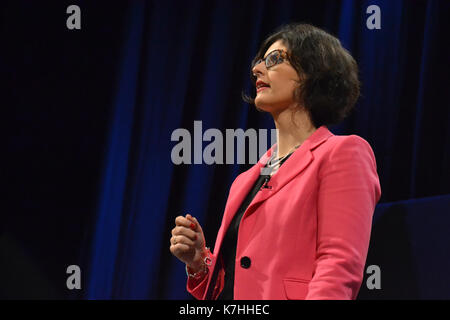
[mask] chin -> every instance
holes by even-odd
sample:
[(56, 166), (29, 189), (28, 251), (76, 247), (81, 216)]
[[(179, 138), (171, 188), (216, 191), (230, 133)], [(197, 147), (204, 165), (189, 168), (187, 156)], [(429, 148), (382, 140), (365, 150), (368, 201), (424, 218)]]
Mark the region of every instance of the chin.
[(273, 108), (273, 104), (269, 101), (267, 100), (269, 99), (265, 99), (262, 97), (257, 97), (255, 100), (255, 106), (260, 109), (266, 111), (267, 111)]
[(291, 105), (295, 103), (294, 100), (290, 99), (271, 99), (268, 97), (261, 96), (259, 97), (257, 96), (254, 101), (255, 101), (255, 106), (259, 109), (266, 112), (278, 112), (282, 111), (287, 108)]
[(277, 104), (270, 101), (268, 101), (265, 99), (255, 99), (255, 106), (259, 109), (266, 112), (271, 112), (277, 109)]
[(256, 108), (260, 110), (260, 111), (269, 112), (270, 112), (271, 108), (272, 109), (271, 107), (264, 104), (256, 103), (255, 104)]

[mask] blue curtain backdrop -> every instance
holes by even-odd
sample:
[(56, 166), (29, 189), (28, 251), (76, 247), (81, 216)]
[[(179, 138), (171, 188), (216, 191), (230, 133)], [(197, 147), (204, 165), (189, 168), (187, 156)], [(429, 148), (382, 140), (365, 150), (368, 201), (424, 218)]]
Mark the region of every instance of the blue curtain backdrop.
[[(171, 132), (182, 127), (194, 134), (194, 121), (202, 121), (202, 129), (217, 128), (225, 135), (225, 129), (274, 128), (271, 117), (242, 102), (241, 90), (250, 91), (249, 65), (262, 40), (279, 25), (291, 22), (309, 22), (337, 36), (358, 62), (361, 70), (362, 95), (353, 114), (341, 124), (330, 128), (336, 134), (357, 134), (368, 140), (375, 152), (382, 189), (382, 198), (376, 210), (368, 264), (378, 264), (382, 271), (382, 290), (375, 292), (362, 288), (360, 298), (450, 298), (450, 266), (448, 228), (450, 224), (450, 147), (449, 44), (448, 40), (450, 1), (402, 1), (398, 0), (372, 1), (268, 1), (132, 1), (127, 8), (111, 116), (92, 241), (83, 257), (88, 266), (85, 299), (187, 299), (185, 266), (169, 253), (169, 241), (176, 216), (189, 213), (197, 217), (203, 227), (208, 246), (214, 245), (230, 185), (236, 176), (251, 165), (209, 165), (203, 164), (173, 165), (170, 153), (176, 142), (171, 141)], [(368, 30), (366, 8), (374, 3), (381, 8), (381, 30)]]

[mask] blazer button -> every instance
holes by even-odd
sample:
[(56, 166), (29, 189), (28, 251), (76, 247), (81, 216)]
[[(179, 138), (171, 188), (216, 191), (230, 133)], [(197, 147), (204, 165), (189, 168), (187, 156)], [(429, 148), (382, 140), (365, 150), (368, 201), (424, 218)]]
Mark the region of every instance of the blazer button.
[(243, 257), (242, 257), (240, 261), (241, 267), (242, 267), (246, 269), (248, 269), (251, 265), (251, 261), (249, 257), (245, 256)]

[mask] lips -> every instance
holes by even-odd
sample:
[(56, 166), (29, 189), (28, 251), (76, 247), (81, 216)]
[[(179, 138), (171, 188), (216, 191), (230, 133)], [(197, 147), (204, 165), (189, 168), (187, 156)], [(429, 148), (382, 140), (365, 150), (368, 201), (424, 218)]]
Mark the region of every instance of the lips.
[(259, 92), (265, 89), (270, 87), (269, 85), (261, 80), (258, 80), (256, 83), (256, 88), (257, 92)]
[(255, 91), (259, 92), (264, 90), (270, 87), (264, 86), (262, 87), (257, 88), (257, 90)]

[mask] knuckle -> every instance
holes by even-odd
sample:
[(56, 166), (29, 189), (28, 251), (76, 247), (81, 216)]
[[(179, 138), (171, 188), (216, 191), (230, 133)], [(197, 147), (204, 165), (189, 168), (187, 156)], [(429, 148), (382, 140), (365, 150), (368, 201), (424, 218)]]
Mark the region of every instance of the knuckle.
[(196, 236), (194, 232), (191, 231), (193, 230), (190, 230), (188, 236), (189, 239), (193, 241), (194, 241)]
[(185, 220), (185, 218), (181, 216), (179, 216), (174, 220), (176, 221), (176, 225), (183, 225)]
[(194, 244), (192, 240), (188, 237), (183, 237), (183, 241), (184, 239), (183, 243), (189, 246), (192, 246)]
[(174, 234), (177, 235), (183, 234), (182, 233), (182, 228), (184, 227), (178, 226), (175, 228), (174, 229)]

